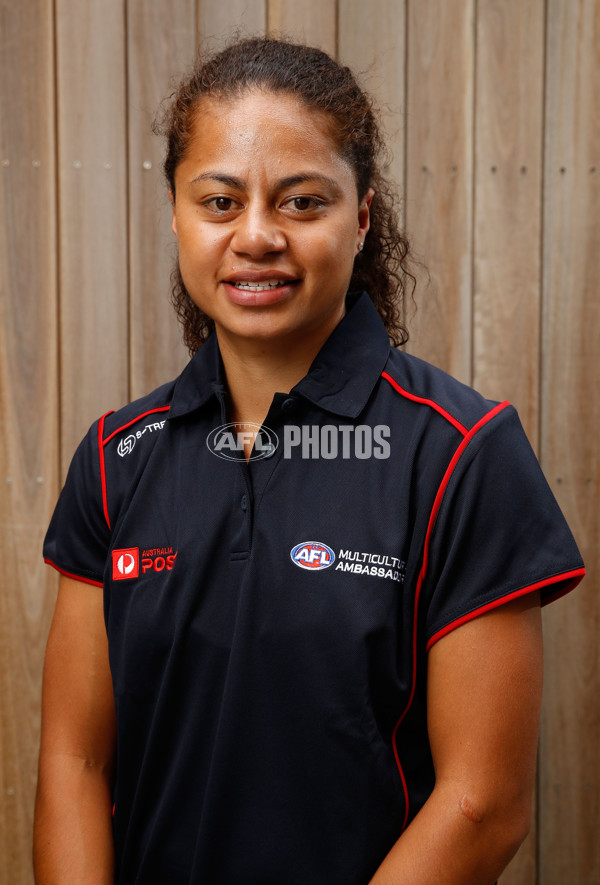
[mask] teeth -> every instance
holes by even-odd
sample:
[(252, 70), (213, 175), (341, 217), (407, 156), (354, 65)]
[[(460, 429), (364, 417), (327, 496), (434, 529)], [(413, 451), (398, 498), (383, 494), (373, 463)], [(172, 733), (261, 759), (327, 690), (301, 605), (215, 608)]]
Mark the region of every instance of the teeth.
[(236, 288), (253, 291), (262, 291), (278, 287), (284, 285), (285, 281), (275, 280), (271, 281), (267, 281), (258, 283), (252, 282), (234, 282), (233, 284)]

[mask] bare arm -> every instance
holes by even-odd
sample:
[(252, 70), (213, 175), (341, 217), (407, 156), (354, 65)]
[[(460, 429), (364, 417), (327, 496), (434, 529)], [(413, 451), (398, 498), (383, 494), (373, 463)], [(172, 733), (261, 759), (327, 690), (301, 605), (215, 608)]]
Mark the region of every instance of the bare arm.
[(500, 875), (529, 830), (542, 689), (542, 647), (539, 597), (533, 595), (514, 601), (461, 626), (435, 643), (429, 654), (428, 689), (428, 726), (437, 782), (431, 796), (387, 856), (372, 880), (372, 885), (427, 885), (490, 885)]
[(34, 866), (37, 885), (104, 885), (113, 882), (114, 864), (113, 860), (111, 783), (115, 750), (115, 715), (103, 612), (102, 592), (99, 588), (63, 577), (47, 646), (43, 680), (42, 731), (34, 832)]

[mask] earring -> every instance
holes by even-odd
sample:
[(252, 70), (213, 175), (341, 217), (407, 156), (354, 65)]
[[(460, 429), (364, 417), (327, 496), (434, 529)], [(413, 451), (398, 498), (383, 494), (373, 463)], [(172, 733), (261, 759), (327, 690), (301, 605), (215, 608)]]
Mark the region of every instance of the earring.
[(360, 242), (358, 246), (358, 250), (360, 253), (363, 249), (364, 245), (364, 241), (362, 242)]

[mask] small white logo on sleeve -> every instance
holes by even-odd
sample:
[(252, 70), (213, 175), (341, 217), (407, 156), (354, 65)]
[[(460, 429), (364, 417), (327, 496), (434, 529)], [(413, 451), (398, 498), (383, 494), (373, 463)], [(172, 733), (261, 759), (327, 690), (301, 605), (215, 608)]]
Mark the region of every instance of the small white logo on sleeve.
[(160, 421), (147, 423), (142, 429), (136, 431), (135, 434), (131, 434), (121, 439), (117, 447), (118, 454), (123, 457), (131, 453), (136, 445), (136, 441), (141, 439), (146, 434), (151, 435), (163, 429), (167, 421), (164, 420)]
[(327, 568), (332, 565), (335, 559), (335, 555), (332, 549), (321, 542), (313, 541), (308, 541), (296, 545), (290, 552), (291, 560), (298, 566), (304, 569), (311, 570), (319, 570)]
[(126, 455), (131, 453), (135, 445), (136, 441), (136, 437), (133, 435), (129, 435), (120, 441), (117, 448), (118, 453), (122, 458)]

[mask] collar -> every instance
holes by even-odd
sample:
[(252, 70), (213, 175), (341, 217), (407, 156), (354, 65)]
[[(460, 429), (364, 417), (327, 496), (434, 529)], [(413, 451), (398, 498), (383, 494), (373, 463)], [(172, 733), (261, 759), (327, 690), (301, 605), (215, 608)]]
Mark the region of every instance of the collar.
[[(307, 374), (290, 392), (303, 397), (324, 410), (343, 417), (356, 418), (364, 408), (383, 370), (388, 358), (390, 346), (387, 332), (377, 311), (366, 292), (348, 294), (346, 315), (334, 330), (317, 355)], [(217, 335), (213, 333), (188, 364), (179, 377), (175, 385), (169, 418), (177, 418), (200, 408), (212, 397), (225, 389), (224, 372), (218, 346)]]
[(212, 397), (225, 388), (224, 373), (216, 334), (213, 332), (192, 358), (177, 379), (175, 384), (168, 419), (176, 418), (186, 415), (202, 407)]
[(321, 408), (337, 415), (354, 419), (362, 412), (383, 370), (389, 355), (390, 346), (388, 334), (367, 292), (348, 294), (346, 315), (334, 330), (317, 355), (307, 374), (290, 392), (299, 394)]

